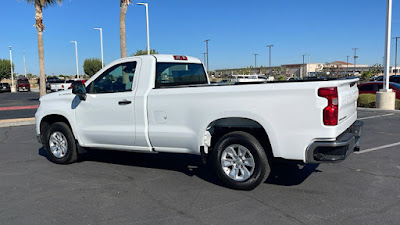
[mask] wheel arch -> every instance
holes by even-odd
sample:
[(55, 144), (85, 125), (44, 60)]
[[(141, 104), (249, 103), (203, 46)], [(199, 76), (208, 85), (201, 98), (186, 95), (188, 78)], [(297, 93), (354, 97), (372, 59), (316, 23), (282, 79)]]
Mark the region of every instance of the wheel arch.
[(64, 122), (71, 130), (76, 140), (76, 136), (74, 130), (71, 125), (70, 121), (64, 116), (59, 114), (49, 114), (51, 115), (47, 115), (41, 119), (40, 124), (40, 136), (42, 143), (45, 143), (44, 136), (46, 130), (48, 130), (51, 125), (52, 124), (58, 122)]
[(229, 117), (222, 117), (214, 120), (208, 123), (208, 124), (202, 133), (200, 148), (201, 148), (201, 154), (208, 153), (211, 151), (219, 139), (226, 134), (235, 131), (243, 131), (248, 133), (252, 135), (262, 144), (267, 155), (271, 157), (274, 157), (276, 149), (276, 143), (272, 134), (272, 130), (265, 126), (266, 122), (263, 123), (253, 119), (247, 117), (237, 116), (231, 116)]

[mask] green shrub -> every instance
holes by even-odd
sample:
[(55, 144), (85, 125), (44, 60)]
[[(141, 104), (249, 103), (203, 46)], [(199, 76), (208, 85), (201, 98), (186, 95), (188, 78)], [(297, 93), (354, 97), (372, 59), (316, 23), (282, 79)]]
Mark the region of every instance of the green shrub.
[(396, 99), (395, 105), (395, 109), (400, 110), (400, 100), (398, 99)]
[(286, 80), (286, 76), (284, 75), (279, 75), (275, 77), (275, 80), (281, 81), (285, 81)]
[(357, 105), (358, 107), (375, 108), (376, 100), (376, 95), (374, 94), (360, 94), (358, 99), (358, 103)]

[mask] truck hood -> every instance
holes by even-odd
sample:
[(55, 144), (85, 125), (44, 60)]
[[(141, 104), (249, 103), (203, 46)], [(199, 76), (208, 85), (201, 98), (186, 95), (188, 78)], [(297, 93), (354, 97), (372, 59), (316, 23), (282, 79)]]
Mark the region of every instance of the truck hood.
[(63, 99), (72, 99), (76, 96), (73, 94), (71, 89), (68, 90), (66, 90), (53, 93), (50, 93), (43, 96), (39, 99), (41, 102), (46, 101), (58, 100)]

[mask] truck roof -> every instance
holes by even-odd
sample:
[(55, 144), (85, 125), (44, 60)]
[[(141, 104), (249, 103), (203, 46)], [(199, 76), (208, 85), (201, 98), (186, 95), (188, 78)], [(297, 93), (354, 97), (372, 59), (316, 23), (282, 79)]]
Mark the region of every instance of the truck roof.
[[(118, 63), (118, 61), (126, 61), (126, 59), (132, 58), (132, 59), (136, 58), (140, 58), (145, 59), (150, 57), (155, 58), (156, 58), (157, 62), (168, 62), (172, 63), (176, 62), (187, 63), (203, 63), (199, 59), (194, 57), (182, 55), (163, 54), (153, 54), (149, 55), (145, 55), (135, 56), (124, 58), (118, 59), (112, 62), (114, 65), (114, 63)], [(182, 59), (175, 59), (175, 57), (181, 58), (180, 57), (182, 56)]]

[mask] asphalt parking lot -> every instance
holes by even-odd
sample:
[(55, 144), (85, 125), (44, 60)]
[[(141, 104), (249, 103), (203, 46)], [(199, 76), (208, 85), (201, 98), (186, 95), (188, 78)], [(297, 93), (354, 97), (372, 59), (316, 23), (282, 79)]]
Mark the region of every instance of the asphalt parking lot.
[(18, 109), (18, 107), (25, 106), (37, 106), (39, 103), (39, 92), (35, 92), (27, 92), (5, 93), (0, 93), (0, 120), (6, 119), (25, 118), (34, 117), (36, 110), (35, 108), (25, 109)]
[(359, 117), (365, 122), (360, 154), (353, 154), (344, 162), (332, 164), (306, 165), (276, 163), (268, 180), (253, 191), (235, 191), (220, 186), (217, 180), (208, 169), (202, 166), (198, 158), (193, 156), (170, 154), (145, 154), (105, 151), (90, 152), (83, 161), (69, 165), (57, 165), (48, 161), (45, 152), (34, 136), (34, 125), (6, 127), (0, 128), (0, 224), (319, 224), (399, 224), (400, 217), (400, 113), (373, 110), (359, 111)]

